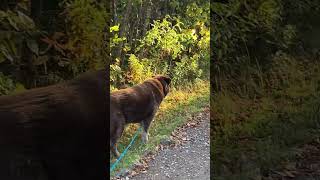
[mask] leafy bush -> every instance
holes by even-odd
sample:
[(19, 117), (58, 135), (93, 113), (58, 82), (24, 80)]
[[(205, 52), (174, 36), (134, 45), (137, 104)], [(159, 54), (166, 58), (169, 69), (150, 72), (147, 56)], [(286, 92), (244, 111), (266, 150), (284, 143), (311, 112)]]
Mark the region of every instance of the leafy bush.
[[(208, 78), (210, 70), (209, 68), (210, 60), (209, 42), (210, 38), (209, 23), (209, 17), (210, 9), (209, 2), (204, 0), (192, 1), (188, 0), (183, 3), (176, 1), (171, 1), (167, 3), (155, 2), (155, 4), (162, 4), (166, 5), (165, 13), (158, 16), (152, 16), (142, 17), (148, 19), (140, 21), (141, 16), (140, 11), (149, 10), (158, 7), (147, 7), (149, 4), (142, 2), (133, 2), (132, 7), (125, 3), (125, 6), (117, 4), (120, 8), (116, 17), (124, 20), (115, 19), (115, 25), (110, 29), (113, 34), (111, 41), (111, 51), (113, 58), (111, 67), (112, 75), (112, 83), (116, 88), (128, 82), (132, 84), (138, 83), (155, 74), (162, 74), (177, 78), (174, 83), (176, 87), (182, 87), (187, 84), (193, 82), (198, 78)], [(124, 12), (131, 14), (139, 13), (133, 19), (137, 19), (137, 23), (128, 23)], [(122, 33), (121, 28), (131, 31)], [(127, 22), (128, 26), (121, 24), (123, 22)], [(138, 5), (142, 7), (136, 7)], [(129, 7), (133, 9), (127, 9)], [(142, 16), (146, 15), (142, 13)]]
[(141, 83), (142, 82), (148, 78), (150, 78), (151, 77), (153, 73), (151, 71), (151, 67), (146, 59), (139, 60), (136, 56), (132, 54), (129, 59), (129, 67), (131, 76), (130, 81), (133, 84)]
[(175, 86), (181, 85), (179, 86), (187, 85), (193, 83), (196, 79), (201, 77), (202, 71), (199, 67), (198, 63), (199, 59), (199, 55), (194, 55), (194, 56), (190, 58), (186, 56), (183, 57), (181, 61), (182, 62), (177, 62), (177, 64), (175, 68), (173, 70), (173, 75), (172, 84)]
[(64, 0), (65, 8), (64, 12), (66, 15), (67, 29), (68, 43), (64, 46), (72, 53), (68, 56), (70, 63), (70, 67), (75, 73), (82, 72), (88, 69), (103, 67), (106, 63), (106, 59), (104, 52), (104, 33), (103, 31), (106, 25), (108, 15), (105, 9), (104, 4), (95, 2), (94, 0)]
[[(36, 26), (32, 19), (28, 16), (22, 12), (17, 10), (13, 11), (9, 10), (7, 11), (0, 11), (0, 28), (2, 32), (0, 36), (0, 64), (1, 62), (0, 70), (6, 74), (11, 74), (15, 79), (19, 79), (26, 87), (31, 87), (37, 79), (34, 77), (37, 69), (46, 69), (46, 62), (48, 59), (47, 57), (42, 55), (47, 51), (41, 45), (39, 41), (40, 37), (45, 35), (45, 32), (40, 31)], [(16, 70), (19, 72), (14, 74), (12, 70)]]
[(5, 76), (1, 73), (0, 74), (0, 95), (6, 95), (8, 94), (15, 89), (15, 85), (13, 81), (9, 78)]
[(2, 95), (6, 95), (20, 92), (25, 90), (24, 86), (22, 84), (14, 82), (12, 79), (4, 75), (0, 71), (0, 96)]
[(192, 83), (197, 78), (199, 78), (204, 70), (208, 76), (209, 70), (209, 39), (210, 35), (208, 29), (203, 22), (196, 24), (197, 28), (185, 27), (181, 21), (177, 18), (172, 18), (168, 16), (161, 21), (155, 21), (151, 30), (147, 32), (146, 36), (141, 42), (141, 44), (137, 50), (137, 54), (144, 57), (147, 57), (154, 73), (167, 74), (174, 77), (173, 82), (176, 86), (182, 86), (187, 84), (187, 82)]
[[(268, 70), (270, 67), (272, 57), (278, 50), (291, 54), (302, 53), (301, 49), (298, 50), (305, 35), (304, 30), (312, 24), (312, 19), (318, 17), (311, 9), (319, 11), (319, 6), (313, 1), (297, 1), (277, 0), (260, 0), (256, 1), (250, 0), (233, 0), (226, 3), (212, 3), (214, 29), (212, 31), (212, 40), (213, 44), (211, 48), (214, 54), (213, 68), (212, 75), (216, 82), (213, 85), (215, 90), (230, 89), (237, 84), (247, 83), (239, 80), (248, 71), (259, 71), (260, 74)], [(303, 25), (305, 21), (307, 26)]]
[(120, 86), (120, 84), (124, 83), (123, 71), (122, 70), (120, 66), (119, 65), (119, 61), (120, 60), (116, 59), (116, 63), (110, 65), (110, 82), (111, 88), (109, 89), (113, 90), (117, 88), (116, 87)]

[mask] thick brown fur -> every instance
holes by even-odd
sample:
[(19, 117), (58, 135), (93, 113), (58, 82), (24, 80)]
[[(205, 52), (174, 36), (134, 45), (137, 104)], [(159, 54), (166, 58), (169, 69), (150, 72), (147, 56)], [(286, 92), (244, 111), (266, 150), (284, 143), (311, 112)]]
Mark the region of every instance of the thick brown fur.
[(142, 83), (134, 86), (130, 88), (122, 89), (111, 93), (110, 100), (110, 148), (113, 154), (118, 157), (119, 153), (117, 150), (116, 144), (122, 133), (126, 124), (131, 123), (140, 123), (143, 127), (143, 134), (142, 139), (145, 143), (148, 138), (148, 129), (153, 118), (160, 104), (165, 97), (169, 91), (169, 87), (171, 79), (165, 76), (158, 75), (153, 77), (152, 79), (149, 79)]
[[(7, 96), (0, 96), (0, 179), (12, 180), (19, 179), (24, 180), (31, 179), (35, 180), (39, 178), (39, 171), (41, 171), (41, 179), (57, 180), (86, 179), (100, 179), (106, 174), (102, 174), (104, 166), (105, 143), (107, 136), (106, 132), (107, 106), (107, 89), (106, 74), (104, 70), (99, 71), (87, 73), (73, 80), (63, 83), (46, 87), (33, 89), (19, 94)], [(37, 170), (32, 170), (31, 166), (37, 166)], [(30, 171), (34, 171), (34, 174), (30, 173)], [(28, 172), (23, 172), (27, 169)]]

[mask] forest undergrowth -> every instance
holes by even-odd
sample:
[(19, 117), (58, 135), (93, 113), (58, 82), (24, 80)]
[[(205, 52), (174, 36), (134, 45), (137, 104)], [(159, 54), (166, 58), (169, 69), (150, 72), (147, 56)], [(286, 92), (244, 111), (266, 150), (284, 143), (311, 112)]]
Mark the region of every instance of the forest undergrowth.
[[(303, 57), (295, 58), (282, 55), (276, 58), (273, 69), (264, 77), (266, 83), (262, 86), (257, 86), (257, 93), (251, 94), (244, 91), (237, 94), (226, 91), (215, 94), (211, 97), (213, 109), (211, 116), (216, 131), (212, 131), (211, 136), (213, 140), (211, 151), (214, 160), (213, 165), (214, 171), (214, 176), (218, 179), (235, 179), (266, 178), (277, 171), (286, 173), (290, 176), (290, 169), (285, 169), (297, 162), (304, 145), (315, 141), (319, 141), (320, 135), (319, 126), (320, 128), (320, 78), (319, 74), (320, 66), (319, 62), (315, 63), (315, 59), (310, 60), (311, 57)], [(293, 172), (296, 167), (294, 166), (290, 168)]]

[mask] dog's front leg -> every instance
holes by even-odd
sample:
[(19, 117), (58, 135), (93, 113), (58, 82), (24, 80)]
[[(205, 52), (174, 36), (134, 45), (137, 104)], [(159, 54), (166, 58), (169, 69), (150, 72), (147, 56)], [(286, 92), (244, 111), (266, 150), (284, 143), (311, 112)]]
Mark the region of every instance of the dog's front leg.
[(154, 117), (146, 119), (141, 123), (141, 124), (143, 128), (142, 137), (142, 141), (145, 145), (148, 141), (148, 130), (151, 122), (153, 118)]
[(142, 136), (142, 141), (145, 145), (147, 143), (148, 139), (148, 132), (144, 130), (143, 129)]

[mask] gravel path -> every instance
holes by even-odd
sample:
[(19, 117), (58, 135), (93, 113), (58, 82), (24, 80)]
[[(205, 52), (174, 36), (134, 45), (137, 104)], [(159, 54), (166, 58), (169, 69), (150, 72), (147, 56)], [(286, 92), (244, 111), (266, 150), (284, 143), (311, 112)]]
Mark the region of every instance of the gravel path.
[(156, 155), (154, 160), (149, 163), (149, 167), (145, 173), (141, 174), (141, 173), (129, 179), (136, 180), (165, 180), (169, 179), (182, 180), (210, 180), (210, 144), (209, 131), (210, 133), (209, 124), (209, 112), (203, 112), (198, 115), (193, 120), (189, 121), (188, 126), (182, 130), (184, 135), (183, 139), (186, 141), (182, 144), (173, 148), (165, 148)]

